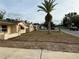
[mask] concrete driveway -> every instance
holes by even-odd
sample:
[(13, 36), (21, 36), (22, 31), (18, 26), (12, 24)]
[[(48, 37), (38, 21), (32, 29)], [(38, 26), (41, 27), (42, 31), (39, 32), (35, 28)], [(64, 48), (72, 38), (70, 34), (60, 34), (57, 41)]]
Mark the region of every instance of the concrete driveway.
[(68, 29), (62, 29), (63, 32), (73, 35), (79, 37), (79, 31), (72, 31), (71, 29), (71, 31)]
[(50, 51), (46, 50), (34, 49), (24, 49), (12, 48), (8, 48), (0, 47), (0, 59), (79, 59), (79, 53), (72, 53), (62, 52)]

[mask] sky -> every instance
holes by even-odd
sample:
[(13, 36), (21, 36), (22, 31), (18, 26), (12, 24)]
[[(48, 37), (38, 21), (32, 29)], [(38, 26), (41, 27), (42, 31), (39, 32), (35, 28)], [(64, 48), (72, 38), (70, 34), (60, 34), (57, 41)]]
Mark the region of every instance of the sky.
[[(23, 20), (27, 20), (34, 23), (44, 23), (45, 22), (44, 18), (45, 18), (46, 13), (42, 12), (37, 12), (37, 11), (39, 8), (37, 6), (42, 4), (40, 3), (44, 1), (42, 0), (0, 0), (0, 10), (5, 10), (6, 12), (5, 17), (9, 18), (7, 17), (12, 18), (19, 18)], [(70, 12), (77, 12), (79, 15), (79, 0), (56, 0), (56, 3), (58, 3), (58, 5), (56, 5), (55, 10), (53, 10), (51, 14), (53, 15), (53, 17), (52, 21), (56, 24), (57, 24), (61, 23), (62, 19), (63, 19), (64, 15)]]

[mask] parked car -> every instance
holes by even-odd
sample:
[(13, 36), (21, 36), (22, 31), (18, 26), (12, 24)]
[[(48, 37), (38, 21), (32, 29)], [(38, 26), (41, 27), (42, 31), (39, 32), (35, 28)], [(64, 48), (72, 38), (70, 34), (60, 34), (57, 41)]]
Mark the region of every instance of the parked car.
[(76, 31), (74, 30), (78, 31), (79, 30), (78, 27), (74, 26), (75, 27), (70, 27), (70, 30)]

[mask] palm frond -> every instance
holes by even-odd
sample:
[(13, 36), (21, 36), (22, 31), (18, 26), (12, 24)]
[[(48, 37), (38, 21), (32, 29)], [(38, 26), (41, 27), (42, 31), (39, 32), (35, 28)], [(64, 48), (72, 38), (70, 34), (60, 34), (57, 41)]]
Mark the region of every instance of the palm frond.
[(58, 3), (54, 4), (55, 0), (44, 0), (44, 2), (42, 2), (42, 6), (38, 6), (39, 8), (48, 13), (50, 13), (54, 8), (57, 4)]
[(57, 3), (53, 5), (52, 6), (53, 9), (57, 4)]
[(39, 9), (41, 10), (37, 10), (38, 12), (41, 11), (45, 11), (43, 10)]
[(48, 11), (44, 8), (46, 7), (41, 6), (37, 6), (41, 9), (37, 11), (43, 11), (47, 12)]

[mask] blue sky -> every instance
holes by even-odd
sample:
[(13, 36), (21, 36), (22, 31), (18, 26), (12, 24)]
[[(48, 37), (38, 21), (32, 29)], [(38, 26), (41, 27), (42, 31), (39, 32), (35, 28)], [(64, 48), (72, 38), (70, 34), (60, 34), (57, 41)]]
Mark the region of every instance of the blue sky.
[[(5, 10), (7, 13), (6, 14), (7, 16), (5, 17), (18, 18), (19, 18), (27, 20), (33, 22), (37, 22), (35, 23), (39, 22), (37, 23), (43, 23), (45, 21), (44, 18), (46, 14), (43, 12), (37, 12), (38, 9), (40, 9), (36, 6), (39, 5), (40, 5), (43, 0), (0, 0), (0, 8), (1, 10)], [(57, 24), (59, 24), (62, 20), (64, 16), (64, 14), (67, 14), (69, 12), (77, 12), (79, 15), (79, 5), (78, 7), (79, 3), (79, 0), (74, 1), (76, 0), (56, 0), (56, 4), (57, 2), (58, 4), (55, 8), (55, 10), (51, 13), (53, 16), (53, 22)]]

